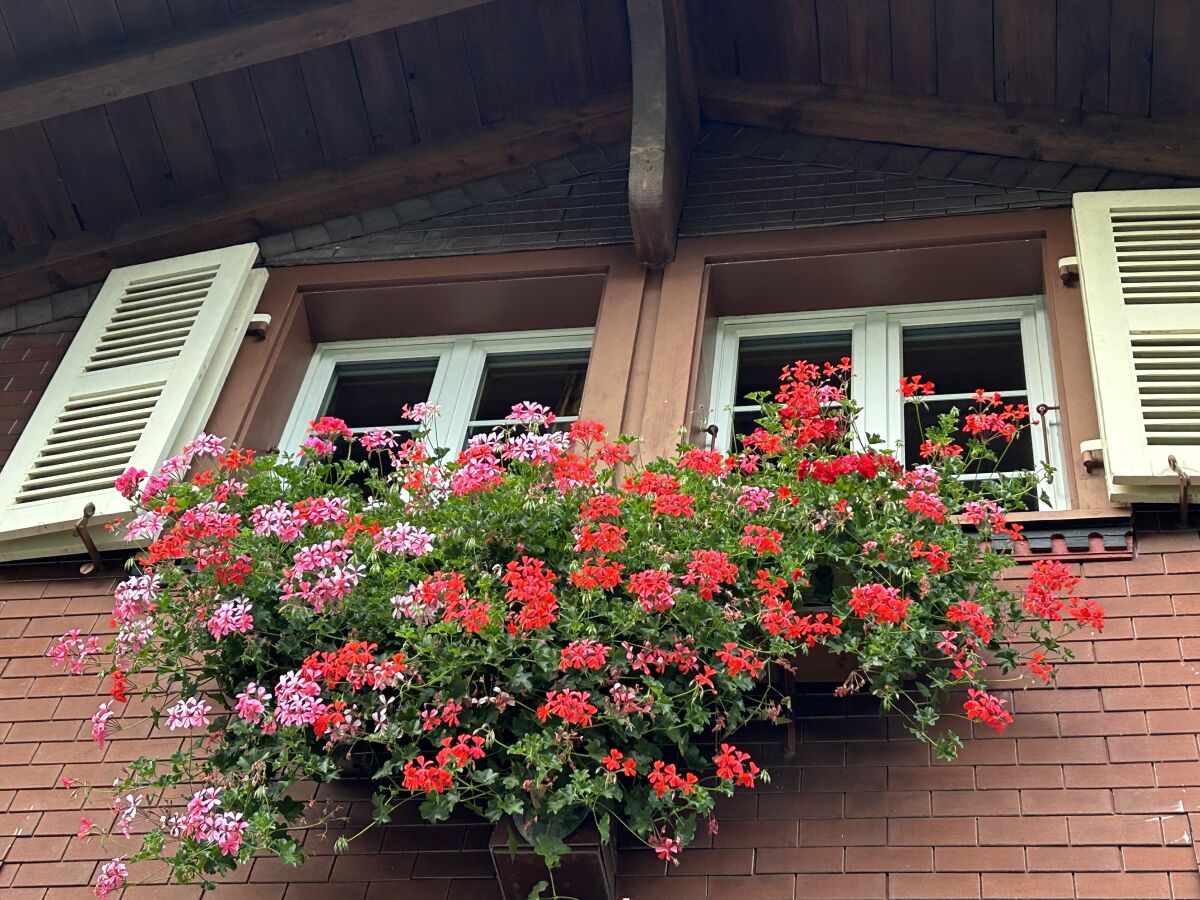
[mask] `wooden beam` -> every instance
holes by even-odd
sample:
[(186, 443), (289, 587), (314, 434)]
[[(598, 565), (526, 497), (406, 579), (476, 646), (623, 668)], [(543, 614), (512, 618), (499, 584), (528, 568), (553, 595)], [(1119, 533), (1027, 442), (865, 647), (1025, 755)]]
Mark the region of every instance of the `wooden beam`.
[(638, 259), (651, 267), (661, 267), (673, 259), (689, 161), (698, 126), (698, 111), (683, 0), (626, 0), (630, 29), (633, 94), (633, 112), (628, 190), (631, 223)]
[(71, 53), (68, 67), (23, 74), (0, 88), (0, 130), (107, 103), (337, 43), (486, 3), (490, 0), (295, 0), (279, 3), (240, 17), (235, 23), (198, 31), (172, 32), (149, 41), (137, 41), (109, 47), (90, 57)]
[(319, 170), (292, 178), (174, 207), (120, 226), (112, 234), (81, 237), (35, 246), (0, 256), (0, 306), (101, 280), (111, 268), (237, 243), (346, 215), (560, 157), (586, 147), (625, 139), (629, 133), (630, 100), (627, 92), (597, 97), (570, 107), (545, 110), (436, 145), (418, 145), (406, 150), (376, 156), (344, 167)]
[(1001, 155), (1188, 178), (1200, 177), (1200, 125), (1161, 122), (1150, 119), (982, 102), (967, 102), (925, 97), (881, 94), (846, 87), (746, 83), (728, 78), (709, 78), (702, 83), (700, 104), (704, 117), (717, 121), (795, 131), (830, 137), (886, 142)]

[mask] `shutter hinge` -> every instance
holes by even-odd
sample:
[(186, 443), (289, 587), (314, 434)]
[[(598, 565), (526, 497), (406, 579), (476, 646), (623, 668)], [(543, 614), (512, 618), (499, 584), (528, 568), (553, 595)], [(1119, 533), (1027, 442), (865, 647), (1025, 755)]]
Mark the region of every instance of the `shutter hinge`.
[(267, 336), (272, 319), (269, 314), (261, 313), (255, 313), (251, 318), (247, 326), (246, 337), (253, 337), (258, 340), (264, 340)]
[(1094, 470), (1104, 468), (1103, 445), (1100, 439), (1081, 441), (1079, 448), (1081, 453), (1083, 467), (1088, 474), (1092, 474)]
[(103, 563), (102, 558), (88, 529), (90, 519), (95, 513), (95, 504), (89, 501), (84, 508), (82, 516), (74, 526), (73, 531), (83, 544), (90, 558), (90, 562), (85, 563), (80, 566), (80, 574), (86, 576), (103, 569)]
[(1182, 529), (1188, 525), (1188, 496), (1190, 484), (1190, 478), (1179, 464), (1174, 455), (1168, 455), (1168, 466), (1177, 474), (1179, 481), (1179, 525)]
[(1077, 256), (1070, 256), (1059, 259), (1058, 264), (1059, 275), (1064, 285), (1070, 286), (1078, 281), (1079, 275), (1079, 260)]

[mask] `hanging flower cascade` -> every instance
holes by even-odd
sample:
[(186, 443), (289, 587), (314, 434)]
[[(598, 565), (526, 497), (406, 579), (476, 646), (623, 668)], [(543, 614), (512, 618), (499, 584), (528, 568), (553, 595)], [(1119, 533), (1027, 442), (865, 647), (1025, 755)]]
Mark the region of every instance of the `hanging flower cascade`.
[[(993, 548), (993, 538), (1021, 539), (1006, 513), (1035, 493), (1048, 472), (959, 477), (995, 467), (1029, 423), (1027, 409), (981, 390), (964, 416), (955, 410), (928, 423), (916, 467), (859, 434), (846, 359), (835, 365), (795, 364), (784, 369), (777, 393), (755, 395), (763, 418), (734, 454), (682, 444), (674, 457), (639, 464), (634, 439), (610, 440), (600, 424), (580, 420), (561, 431), (546, 407), (519, 403), (503, 428), (473, 437), (456, 455), (436, 448), (437, 409), (426, 404), (404, 409), (417, 433), (368, 432), (357, 436), (338, 418), (316, 419), (297, 456), (260, 456), (202, 434), (153, 473), (130, 469), (116, 483), (135, 508), (125, 535), (143, 546), (130, 577), (116, 588), (111, 644), (70, 631), (47, 654), (75, 674), (100, 665), (112, 694), (92, 717), (92, 737), (102, 746), (112, 730), (137, 724), (130, 703), (140, 698), (156, 728), (184, 736), (184, 748), (167, 759), (136, 759), (116, 783), (113, 831), (124, 834), (143, 818), (141, 849), (103, 865), (94, 891), (101, 899), (121, 887), (135, 862), (165, 859), (177, 880), (206, 882), (265, 851), (298, 864), (302, 829), (312, 826), (314, 810), (288, 796), (296, 782), (369, 774), (377, 824), (411, 801), (434, 823), (461, 806), (494, 821), (507, 814), (531, 823), (536, 848), (552, 867), (566, 849), (562, 835), (589, 813), (607, 838), (614, 819), (672, 861), (704, 822), (715, 830), (714, 798), (766, 780), (768, 773), (735, 744), (741, 725), (793, 715), (777, 674), (820, 645), (857, 663), (839, 693), (866, 690), (946, 759), (962, 746), (953, 723), (1005, 730), (1012, 713), (984, 680), (998, 672), (1049, 682), (1070, 651), (1059, 641), (1074, 628), (1102, 628), (1103, 609), (1073, 593), (1079, 578), (1060, 562), (1036, 562), (1024, 591), (1013, 593), (995, 581), (1011, 558)], [(906, 402), (920, 404), (933, 386), (915, 375), (899, 385)], [(369, 461), (355, 461), (347, 451), (356, 441)]]

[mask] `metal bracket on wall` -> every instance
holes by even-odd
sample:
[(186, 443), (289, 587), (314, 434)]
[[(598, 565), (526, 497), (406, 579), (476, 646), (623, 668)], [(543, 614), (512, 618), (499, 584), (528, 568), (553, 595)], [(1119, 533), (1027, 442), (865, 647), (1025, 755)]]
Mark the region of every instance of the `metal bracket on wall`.
[(1186, 527), (1188, 523), (1188, 500), (1190, 484), (1190, 478), (1182, 468), (1174, 455), (1168, 455), (1168, 465), (1176, 474), (1179, 480), (1179, 527)]
[(1079, 277), (1079, 261), (1077, 256), (1070, 256), (1058, 259), (1058, 269), (1060, 278), (1065, 286), (1070, 286), (1077, 282)]
[(91, 518), (95, 513), (95, 505), (90, 502), (84, 507), (82, 517), (74, 526), (73, 531), (83, 544), (91, 560), (80, 566), (80, 574), (86, 576), (103, 569), (103, 561), (94, 541), (88, 530), (88, 526)]
[(1050, 453), (1049, 426), (1046, 420), (1046, 415), (1050, 410), (1059, 411), (1063, 408), (1059, 405), (1050, 405), (1042, 403), (1035, 406), (1035, 411), (1039, 415), (1041, 427), (1044, 453), (1043, 459), (1049, 464), (1051, 458)]

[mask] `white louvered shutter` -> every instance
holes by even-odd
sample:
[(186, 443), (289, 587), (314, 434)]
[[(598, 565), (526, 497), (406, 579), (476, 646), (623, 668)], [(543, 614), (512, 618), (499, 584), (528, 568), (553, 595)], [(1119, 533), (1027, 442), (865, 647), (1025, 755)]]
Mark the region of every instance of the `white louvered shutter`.
[(1167, 501), (1178, 496), (1178, 477), (1167, 462), (1172, 455), (1195, 482), (1200, 471), (1200, 188), (1080, 193), (1074, 196), (1074, 226), (1109, 494), (1116, 502)]
[(95, 522), (110, 521), (128, 510), (129, 503), (112, 488), (113, 480), (130, 465), (151, 470), (205, 425), (266, 281), (266, 270), (252, 270), (258, 255), (257, 245), (249, 244), (112, 270), (0, 475), (0, 560), (83, 549), (70, 532), (88, 502), (95, 504)]

